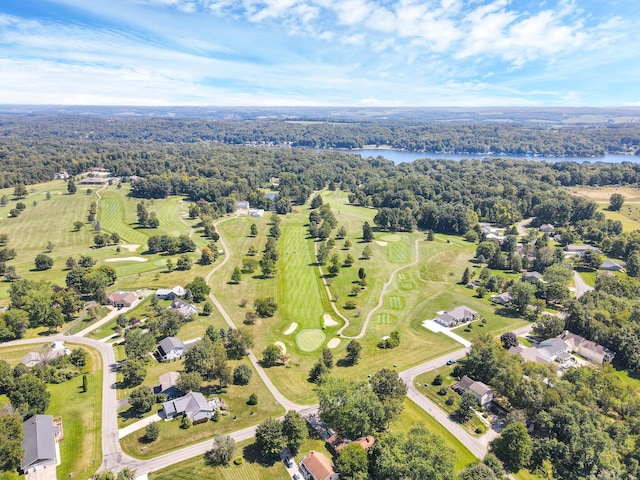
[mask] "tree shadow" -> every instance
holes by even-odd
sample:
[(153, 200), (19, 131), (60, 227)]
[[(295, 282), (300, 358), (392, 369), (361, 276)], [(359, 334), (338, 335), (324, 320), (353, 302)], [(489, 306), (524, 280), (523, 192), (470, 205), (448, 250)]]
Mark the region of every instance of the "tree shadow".
[(520, 315), (516, 309), (507, 307), (500, 307), (495, 310), (495, 313), (500, 316), (510, 318), (518, 318), (521, 316)]
[(278, 461), (278, 457), (266, 457), (261, 453), (260, 448), (256, 441), (242, 448), (242, 455), (246, 462), (255, 463), (263, 467), (271, 467)]

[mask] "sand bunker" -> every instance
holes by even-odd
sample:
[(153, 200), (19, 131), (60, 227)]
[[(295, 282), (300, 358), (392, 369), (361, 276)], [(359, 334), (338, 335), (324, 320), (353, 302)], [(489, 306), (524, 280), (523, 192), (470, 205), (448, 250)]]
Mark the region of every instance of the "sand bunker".
[(107, 262), (120, 262), (127, 261), (140, 262), (140, 263), (149, 261), (145, 258), (139, 257), (115, 257), (113, 258), (109, 258), (104, 261)]
[(329, 314), (325, 313), (323, 316), (324, 324), (324, 326), (329, 327), (333, 326), (337, 326), (338, 324)]
[(383, 247), (387, 246), (388, 244), (387, 242), (383, 241), (381, 241), (375, 240), (375, 243), (380, 246)]
[(298, 325), (296, 322), (293, 322), (289, 327), (284, 333), (284, 335), (289, 335), (295, 331)]
[(135, 252), (140, 246), (141, 245), (133, 244), (122, 244), (124, 245), (120, 245), (120, 247), (125, 249), (131, 252)]
[(278, 341), (273, 344), (277, 346), (281, 349), (283, 355), (286, 354), (286, 347), (283, 342)]
[(340, 341), (340, 339), (336, 338), (331, 338), (327, 344), (327, 347), (331, 349), (335, 348), (339, 345)]

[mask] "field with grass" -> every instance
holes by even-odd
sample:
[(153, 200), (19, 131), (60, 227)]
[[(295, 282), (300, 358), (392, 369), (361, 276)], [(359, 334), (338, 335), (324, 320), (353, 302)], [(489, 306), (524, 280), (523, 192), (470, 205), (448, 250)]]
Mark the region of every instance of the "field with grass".
[[(45, 413), (62, 418), (64, 438), (60, 443), (61, 463), (57, 468), (57, 475), (59, 479), (65, 479), (71, 476), (78, 478), (87, 478), (97, 470), (102, 461), (101, 446), (102, 366), (100, 356), (95, 350), (82, 346), (89, 354), (88, 363), (83, 371), (88, 377), (88, 392), (82, 393), (82, 375), (61, 384), (48, 384), (47, 389), (51, 394), (51, 399), (49, 407)], [(17, 347), (0, 348), (0, 357), (14, 366), (20, 363), (21, 357), (27, 353), (50, 345), (29, 345)], [(69, 348), (74, 348), (74, 344), (68, 343)], [(0, 398), (0, 404), (6, 402), (6, 396), (4, 401)]]
[[(583, 197), (595, 201), (607, 219), (622, 221), (623, 231), (627, 232), (635, 230), (640, 230), (640, 189), (629, 187), (601, 187), (597, 188), (583, 187), (581, 188), (570, 188), (569, 192), (574, 195)], [(608, 210), (610, 196), (615, 193), (622, 194), (625, 200), (622, 209), (618, 212)]]

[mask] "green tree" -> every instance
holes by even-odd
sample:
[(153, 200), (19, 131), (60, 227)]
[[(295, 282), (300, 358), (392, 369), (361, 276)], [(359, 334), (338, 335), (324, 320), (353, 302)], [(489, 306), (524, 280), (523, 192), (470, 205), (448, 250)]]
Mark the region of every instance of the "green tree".
[(591, 250), (587, 250), (584, 254), (582, 258), (582, 265), (586, 268), (592, 269), (593, 270), (597, 270), (603, 262), (603, 256), (595, 251)]
[(351, 340), (347, 345), (346, 349), (347, 353), (345, 359), (349, 364), (354, 365), (358, 363), (361, 355), (362, 345), (356, 340)]
[(193, 281), (184, 286), (185, 288), (191, 291), (191, 293), (195, 302), (200, 302), (204, 301), (210, 292), (210, 288), (207, 284), (204, 278), (200, 276), (196, 276)]
[(451, 449), (443, 445), (439, 438), (421, 426), (416, 426), (406, 433), (395, 433), (381, 436), (374, 447), (373, 461), (371, 469), (375, 480), (399, 479), (411, 478), (413, 480), (448, 480), (454, 477), (455, 454)]
[(146, 376), (147, 372), (142, 361), (138, 360), (133, 360), (125, 363), (120, 369), (125, 384), (131, 387), (139, 385), (143, 382)]
[(129, 403), (132, 409), (138, 413), (144, 413), (150, 411), (153, 406), (155, 402), (155, 397), (149, 387), (143, 386), (139, 386), (132, 391), (129, 397)]
[(533, 333), (538, 336), (545, 339), (555, 337), (561, 334), (565, 326), (565, 320), (557, 315), (550, 315), (546, 314), (541, 316), (537, 323), (533, 327)]
[(628, 276), (632, 277), (636, 277), (640, 276), (640, 253), (636, 252), (632, 252), (627, 258), (626, 271)]
[(312, 383), (318, 383), (322, 376), (326, 374), (330, 371), (322, 360), (318, 360), (311, 369), (309, 373), (309, 377), (308, 380)]
[(40, 271), (47, 270), (51, 268), (52, 268), (54, 262), (52, 258), (44, 254), (38, 254), (35, 259), (35, 268)]
[(213, 441), (212, 449), (207, 451), (204, 456), (206, 464), (213, 466), (227, 465), (233, 457), (236, 451), (236, 444), (232, 437), (228, 435), (223, 435), (217, 434)]
[(367, 245), (363, 248), (362, 257), (363, 259), (368, 260), (372, 257), (373, 253), (372, 250), (369, 245)]
[(279, 420), (269, 417), (257, 426), (255, 435), (261, 454), (266, 457), (273, 457), (278, 455), (286, 446), (286, 439), (283, 433), (282, 424)]
[(17, 413), (13, 413), (2, 411), (0, 414), (0, 472), (7, 471), (16, 471), (20, 466), (23, 456), (22, 442), (23, 438), (23, 429), (22, 418)]
[(511, 304), (516, 308), (521, 315), (524, 314), (528, 306), (534, 298), (536, 287), (532, 284), (528, 282), (517, 282), (511, 287), (510, 292), (512, 296)]
[(273, 344), (269, 344), (262, 353), (263, 357), (261, 364), (265, 367), (271, 367), (276, 365), (281, 362), (283, 356), (282, 351), (279, 346)]
[(257, 314), (261, 317), (272, 317), (277, 309), (277, 305), (273, 297), (265, 297), (261, 298), (257, 298), (254, 302), (254, 306)]
[(531, 439), (524, 424), (516, 422), (505, 427), (500, 436), (491, 443), (491, 450), (502, 462), (508, 470), (515, 472), (528, 465), (531, 458), (533, 448)]
[(474, 394), (470, 391), (466, 391), (462, 394), (460, 404), (458, 408), (455, 413), (456, 417), (461, 423), (465, 423), (470, 420), (473, 416), (474, 409), (477, 405), (477, 400)]
[(187, 255), (181, 255), (178, 259), (176, 263), (176, 268), (179, 270), (183, 271), (190, 270), (192, 267), (193, 262), (192, 261)]
[(231, 278), (231, 282), (237, 284), (241, 283), (240, 282), (242, 277), (242, 273), (240, 268), (239, 267), (235, 267), (232, 273)]
[(624, 203), (624, 199), (623, 195), (618, 193), (615, 193), (610, 196), (609, 205), (609, 210), (614, 211), (620, 211)]
[(323, 199), (320, 194), (316, 194), (313, 198), (311, 202), (310, 207), (311, 209), (315, 209), (320, 208), (323, 204)]
[(77, 187), (75, 183), (72, 179), (69, 179), (67, 183), (67, 190), (69, 194), (75, 194), (77, 191)]
[(498, 480), (498, 478), (491, 468), (478, 461), (468, 466), (458, 474), (458, 480)]
[(250, 227), (250, 234), (252, 237), (256, 237), (258, 234), (258, 229), (256, 224), (254, 223), (252, 223)]
[(327, 368), (328, 369), (332, 369), (334, 364), (333, 355), (330, 349), (326, 348), (322, 350), (322, 361)]
[(190, 372), (185, 372), (181, 374), (176, 384), (176, 387), (181, 394), (185, 395), (191, 391), (195, 392), (199, 392), (201, 389), (203, 380), (201, 374), (195, 371)]
[(129, 330), (125, 337), (125, 352), (127, 359), (132, 360), (145, 358), (148, 353), (152, 351), (155, 345), (155, 340), (151, 334), (140, 330)]
[(28, 191), (25, 185), (16, 185), (14, 189), (14, 190), (13, 194), (15, 198), (20, 199), (24, 198), (28, 195)]
[(341, 479), (348, 480), (365, 480), (369, 478), (368, 473), (368, 460), (367, 453), (361, 444), (357, 442), (353, 442), (348, 444), (338, 452), (338, 456), (335, 462), (335, 465)]
[(236, 366), (233, 372), (233, 383), (236, 385), (246, 385), (250, 382), (252, 375), (253, 371), (249, 366), (244, 364), (239, 364), (241, 365)]
[(368, 222), (364, 222), (363, 227), (363, 231), (362, 238), (364, 242), (371, 242), (374, 238), (373, 232)]
[(7, 394), (12, 406), (24, 416), (29, 416), (37, 414), (43, 414), (49, 406), (50, 394), (47, 390), (45, 382), (34, 375), (27, 373), (14, 379), (13, 387)]
[(294, 455), (298, 453), (299, 449), (306, 440), (308, 436), (307, 423), (304, 417), (294, 410), (291, 410), (286, 413), (282, 423), (282, 433), (290, 450)]
[(213, 263), (215, 259), (215, 255), (210, 247), (204, 247), (201, 252), (201, 256), (199, 261), (200, 265), (209, 265)]
[(464, 270), (461, 281), (460, 283), (463, 285), (467, 285), (470, 281), (470, 279), (471, 277), (469, 268), (468, 267)]
[(372, 390), (376, 395), (384, 407), (385, 413), (385, 418), (387, 425), (397, 418), (401, 414), (403, 407), (403, 399), (407, 392), (407, 387), (403, 380), (399, 377), (398, 373), (389, 369), (381, 369), (372, 376), (370, 380), (370, 385)]
[(160, 430), (159, 426), (157, 422), (153, 422), (146, 425), (144, 437), (145, 441), (149, 442), (153, 442), (158, 439), (160, 434)]

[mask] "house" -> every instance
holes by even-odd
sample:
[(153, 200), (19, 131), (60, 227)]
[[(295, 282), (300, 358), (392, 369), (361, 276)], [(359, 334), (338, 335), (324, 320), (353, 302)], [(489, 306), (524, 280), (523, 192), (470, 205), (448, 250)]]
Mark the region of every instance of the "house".
[(176, 337), (166, 337), (159, 342), (159, 346), (157, 350), (159, 355), (162, 360), (173, 360), (181, 358), (183, 356), (186, 349), (184, 343)]
[(555, 361), (558, 356), (559, 355), (568, 351), (568, 346), (562, 339), (555, 337), (544, 341), (539, 344), (538, 348), (539, 352), (550, 360), (548, 361)]
[(110, 178), (94, 176), (95, 177), (86, 177), (82, 179), (78, 182), (78, 185), (105, 185), (109, 184), (110, 181), (113, 182), (114, 178)]
[(612, 361), (616, 353), (603, 346), (565, 330), (557, 338), (563, 341), (567, 346), (568, 351), (572, 353), (576, 353), (593, 362), (600, 364)]
[(178, 396), (178, 391), (176, 387), (178, 381), (180, 377), (180, 373), (171, 371), (164, 374), (159, 377), (159, 385), (154, 386), (152, 390), (155, 396), (161, 394), (166, 395), (169, 400)]
[(70, 176), (66, 171), (63, 171), (55, 173), (55, 179), (69, 179), (70, 177)]
[(163, 300), (172, 300), (176, 298), (182, 297), (186, 294), (186, 290), (181, 286), (177, 285), (171, 289), (158, 289), (156, 292), (156, 298)]
[(461, 323), (473, 321), (478, 317), (478, 313), (471, 309), (463, 305), (438, 315), (435, 320), (438, 323), (446, 327), (451, 327), (457, 325)]
[(374, 445), (376, 441), (374, 437), (371, 435), (367, 435), (354, 440), (354, 442), (360, 443), (363, 448), (367, 451)]
[(190, 318), (198, 313), (198, 308), (194, 305), (179, 299), (175, 298), (172, 303), (171, 307), (179, 312), (185, 319)]
[(300, 470), (306, 479), (311, 480), (339, 480), (339, 474), (335, 472), (332, 462), (323, 454), (312, 450), (301, 460), (299, 464)]
[(564, 248), (567, 255), (579, 257), (583, 257), (586, 251), (592, 251), (598, 254), (602, 254), (602, 251), (591, 245), (578, 245), (572, 244), (574, 245), (568, 245)]
[(133, 307), (138, 303), (139, 299), (135, 292), (123, 291), (115, 292), (109, 294), (106, 298), (106, 303), (113, 306), (118, 308), (129, 307)]
[(236, 202), (236, 210), (249, 210), (250, 206), (248, 201), (240, 201)]
[(585, 340), (585, 338), (581, 336), (572, 333), (567, 330), (565, 330), (557, 337), (564, 341), (568, 348), (568, 352), (577, 352), (580, 346)]
[(620, 264), (610, 259), (605, 259), (602, 263), (599, 268), (600, 270), (615, 271), (620, 271), (623, 269), (623, 265)]
[(25, 474), (49, 467), (55, 468), (57, 462), (56, 451), (56, 428), (54, 425), (53, 416), (49, 415), (36, 415), (31, 417), (23, 422), (23, 433), (22, 446), (24, 453), (21, 464), (21, 469)]
[(253, 217), (258, 218), (264, 216), (265, 211), (266, 210), (262, 209), (253, 208), (248, 210), (248, 214)]
[(166, 420), (173, 419), (179, 416), (184, 415), (193, 422), (202, 421), (211, 417), (215, 409), (205, 398), (203, 394), (199, 392), (190, 392), (184, 396), (163, 403), (162, 409)]
[(491, 296), (490, 299), (493, 303), (496, 303), (501, 305), (505, 305), (509, 304), (512, 300), (513, 299), (512, 295), (508, 292), (504, 292), (498, 295)]
[(335, 453), (338, 454), (340, 450), (350, 443), (346, 438), (337, 433), (334, 433), (326, 439), (326, 442)]
[(524, 348), (519, 346), (513, 347), (513, 346), (509, 348), (508, 352), (513, 355), (519, 354), (525, 361), (537, 362), (537, 363), (550, 365), (552, 363), (547, 356), (542, 354), (535, 346)]
[(21, 362), (29, 368), (42, 364), (45, 364), (50, 361), (61, 356), (70, 354), (71, 350), (64, 346), (64, 342), (53, 342), (50, 349), (38, 351), (33, 351), (23, 356)]
[(551, 224), (542, 224), (539, 228), (540, 231), (545, 233), (549, 233), (553, 231), (556, 228)]
[(461, 394), (467, 391), (472, 392), (476, 397), (478, 404), (483, 408), (489, 404), (493, 399), (493, 390), (488, 386), (482, 382), (476, 381), (465, 375), (452, 387), (455, 391)]
[(534, 271), (528, 271), (523, 274), (523, 280), (531, 282), (543, 281), (543, 276), (541, 273)]

